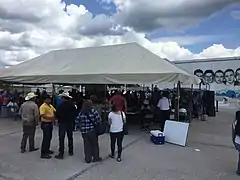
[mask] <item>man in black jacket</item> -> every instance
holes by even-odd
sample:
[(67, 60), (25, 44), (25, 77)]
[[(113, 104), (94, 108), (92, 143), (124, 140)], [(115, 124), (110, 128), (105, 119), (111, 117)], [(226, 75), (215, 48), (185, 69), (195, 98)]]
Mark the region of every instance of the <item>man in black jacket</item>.
[(59, 95), (62, 99), (62, 103), (57, 107), (56, 112), (56, 116), (58, 120), (59, 128), (59, 154), (54, 157), (58, 159), (63, 159), (64, 155), (64, 144), (65, 134), (67, 134), (68, 140), (69, 155), (72, 156), (73, 156), (73, 127), (75, 120), (77, 116), (77, 109), (74, 104), (72, 100), (72, 98), (68, 93), (64, 93)]

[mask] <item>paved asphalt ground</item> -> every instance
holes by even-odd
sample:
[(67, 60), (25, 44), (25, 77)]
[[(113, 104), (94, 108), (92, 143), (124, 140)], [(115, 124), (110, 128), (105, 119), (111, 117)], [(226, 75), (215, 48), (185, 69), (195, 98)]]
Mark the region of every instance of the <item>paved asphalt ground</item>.
[[(129, 135), (125, 137), (124, 142), (123, 161), (117, 164), (116, 160), (107, 158), (109, 153), (109, 139), (108, 135), (100, 136), (100, 152), (105, 161), (95, 164), (85, 164), (83, 154), (83, 145), (80, 133), (76, 132), (74, 137), (75, 153), (74, 157), (69, 157), (66, 152), (65, 160), (57, 160), (53, 158), (50, 160), (40, 160), (40, 152), (29, 153), (21, 154), (19, 148), (21, 137), (21, 123), (8, 119), (0, 119), (0, 180), (94, 180), (235, 180), (240, 179), (235, 173), (237, 159), (238, 155), (231, 142), (231, 124), (234, 118), (234, 108), (223, 107), (215, 118), (209, 118), (207, 122), (197, 121), (192, 122), (189, 133), (187, 147), (180, 147), (175, 145), (167, 144), (159, 146), (152, 144), (149, 140), (149, 135), (135, 129), (131, 131)], [(52, 144), (52, 150), (57, 151), (58, 145), (57, 128), (55, 128)], [(39, 148), (41, 140), (41, 131), (38, 129), (36, 136), (36, 146)]]

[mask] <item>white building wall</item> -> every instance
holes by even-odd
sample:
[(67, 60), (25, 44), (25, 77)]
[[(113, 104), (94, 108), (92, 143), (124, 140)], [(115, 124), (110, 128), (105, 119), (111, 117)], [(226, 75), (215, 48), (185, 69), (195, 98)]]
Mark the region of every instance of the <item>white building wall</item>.
[[(179, 67), (183, 69), (189, 73), (193, 74), (197, 72), (196, 70), (199, 70), (200, 74), (198, 73), (197, 75), (203, 74), (203, 79), (205, 82), (209, 82), (211, 90), (219, 91), (222, 90), (239, 90), (240, 88), (240, 57), (235, 57), (231, 58), (211, 59), (198, 60), (180, 61), (175, 61), (174, 63)], [(213, 74), (213, 77), (211, 77), (211, 74)], [(212, 80), (213, 82), (210, 81)]]

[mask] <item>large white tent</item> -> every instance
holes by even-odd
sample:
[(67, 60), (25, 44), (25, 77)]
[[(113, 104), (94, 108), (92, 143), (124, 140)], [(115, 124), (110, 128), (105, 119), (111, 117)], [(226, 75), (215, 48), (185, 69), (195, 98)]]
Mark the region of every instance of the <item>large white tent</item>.
[(49, 83), (64, 84), (149, 84), (170, 83), (176, 83), (179, 81), (188, 84), (198, 84), (199, 79), (179, 68), (167, 60), (163, 59), (136, 43), (131, 43), (127, 44), (124, 44), (108, 46), (95, 47), (60, 50), (55, 50), (20, 64), (1, 71), (0, 76), (0, 80), (17, 83), (30, 84), (45, 84)]

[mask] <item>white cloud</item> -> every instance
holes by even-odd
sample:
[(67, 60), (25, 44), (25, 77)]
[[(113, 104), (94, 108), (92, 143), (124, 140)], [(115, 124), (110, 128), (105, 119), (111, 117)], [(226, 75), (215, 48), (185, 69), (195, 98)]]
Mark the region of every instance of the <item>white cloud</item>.
[(154, 40), (154, 41), (167, 42), (176, 42), (180, 45), (183, 46), (192, 45), (204, 42), (211, 42), (216, 39), (220, 38), (222, 36), (216, 35), (205, 35), (193, 36), (186, 35), (182, 36), (177, 36), (167, 37), (163, 37), (155, 39)]
[[(14, 65), (22, 61), (27, 60), (43, 53), (56, 49), (97, 46), (102, 45), (107, 45), (133, 42), (137, 42), (160, 56), (172, 60), (225, 56), (240, 56), (240, 49), (227, 49), (222, 45), (214, 45), (204, 50), (200, 54), (195, 54), (180, 45), (193, 44), (208, 38), (208, 36), (191, 37), (191, 36), (167, 38), (163, 38), (153, 41), (148, 40), (145, 33), (138, 32), (129, 26), (125, 27), (115, 22), (115, 16), (109, 16), (102, 14), (95, 16), (82, 5), (78, 6), (72, 4), (68, 6), (60, 0), (27, 0), (23, 1), (5, 0), (0, 0), (0, 64), (7, 65)], [(119, 9), (118, 16), (120, 11), (134, 13), (129, 11), (139, 11), (133, 8), (136, 4), (129, 0), (114, 0)], [(139, 5), (145, 5), (143, 0), (139, 0)], [(169, 7), (167, 3), (163, 3), (162, 7)], [(152, 12), (143, 11), (146, 15)], [(173, 3), (173, 0), (169, 0), (165, 2)], [(152, 3), (157, 7), (162, 8), (157, 4)], [(220, 0), (224, 5), (224, 0)], [(107, 0), (108, 4), (112, 1)]]
[(118, 12), (115, 17), (118, 22), (124, 25), (132, 27), (138, 31), (147, 32), (151, 31), (156, 30), (162, 27), (166, 27), (176, 29), (187, 27), (194, 25), (217, 12), (218, 12), (229, 5), (236, 3), (239, 3), (239, 0), (166, 0), (152, 1), (149, 4), (149, 0), (111, 0), (117, 6)]
[(195, 58), (199, 58), (206, 57), (204, 58), (220, 57), (236, 56), (240, 56), (240, 47), (239, 47), (235, 49), (229, 49), (225, 48), (222, 44), (215, 44), (210, 47), (206, 49), (205, 49), (200, 53), (196, 55), (195, 54)]

